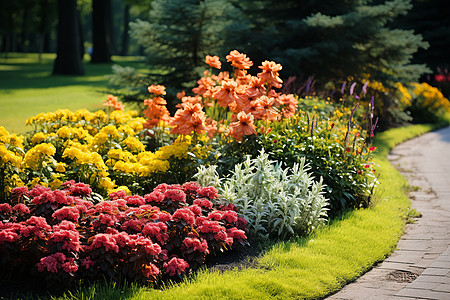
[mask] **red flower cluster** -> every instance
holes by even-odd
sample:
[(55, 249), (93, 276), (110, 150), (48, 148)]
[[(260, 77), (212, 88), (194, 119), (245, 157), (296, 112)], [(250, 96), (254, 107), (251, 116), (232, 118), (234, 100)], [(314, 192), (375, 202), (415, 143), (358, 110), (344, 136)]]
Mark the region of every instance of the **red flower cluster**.
[(153, 282), (167, 277), (178, 276), (197, 269), (201, 266), (207, 255), (221, 252), (235, 246), (246, 245), (245, 227), (240, 222), (233, 205), (225, 206), (213, 204), (212, 200), (218, 197), (217, 190), (211, 187), (202, 187), (197, 183), (186, 183), (182, 185), (172, 185), (162, 184), (143, 197), (137, 195), (129, 196), (120, 192), (111, 194), (110, 199), (94, 205), (89, 201), (83, 200), (80, 196), (90, 198), (90, 186), (69, 182), (60, 189), (54, 191), (38, 186), (29, 191), (21, 188), (12, 192), (18, 200), (25, 196), (30, 200), (28, 205), (20, 203), (12, 207), (8, 204), (0, 204), (0, 210), (3, 219), (0, 223), (0, 268), (15, 271), (14, 264), (18, 262), (24, 265), (17, 269), (24, 270), (34, 268), (61, 284), (69, 283), (76, 278), (100, 278), (106, 275), (112, 278), (123, 276), (133, 280), (149, 281)]

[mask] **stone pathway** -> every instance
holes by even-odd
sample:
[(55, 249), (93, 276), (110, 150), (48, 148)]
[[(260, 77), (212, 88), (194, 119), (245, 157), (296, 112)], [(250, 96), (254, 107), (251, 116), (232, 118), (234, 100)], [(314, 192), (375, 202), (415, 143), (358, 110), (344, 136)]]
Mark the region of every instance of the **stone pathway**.
[(422, 214), (421, 218), (416, 219), (415, 223), (407, 225), (405, 233), (397, 245), (398, 249), (388, 258), (354, 282), (349, 284), (337, 293), (326, 298), (330, 300), (357, 299), (391, 299), (395, 300), (416, 299), (441, 299), (450, 300), (450, 126), (408, 141), (394, 148), (388, 157), (391, 162), (407, 179), (415, 191), (411, 192), (412, 207)]

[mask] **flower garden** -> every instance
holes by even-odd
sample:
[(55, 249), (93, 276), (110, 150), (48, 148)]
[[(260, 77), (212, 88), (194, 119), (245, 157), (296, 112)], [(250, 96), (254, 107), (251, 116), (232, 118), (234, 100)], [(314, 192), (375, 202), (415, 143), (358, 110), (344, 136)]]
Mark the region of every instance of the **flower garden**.
[[(205, 61), (210, 68), (204, 72), (190, 96), (180, 91), (176, 114), (171, 116), (167, 107), (165, 86), (150, 84), (142, 113), (124, 110), (124, 105), (111, 94), (104, 101), (105, 109), (97, 112), (60, 110), (36, 115), (26, 121), (31, 130), (23, 136), (9, 133), (4, 127), (0, 127), (0, 267), (13, 280), (27, 276), (47, 286), (62, 290), (70, 288), (77, 282), (93, 282), (99, 280), (136, 282), (158, 288), (170, 282), (178, 282), (225, 253), (258, 246), (269, 241), (285, 241), (291, 238), (307, 237), (349, 211), (371, 207), (374, 193), (378, 185), (379, 167), (371, 160), (377, 149), (372, 143), (377, 127), (376, 93), (384, 89), (375, 83), (362, 79), (360, 90), (355, 82), (348, 87), (342, 86), (343, 97), (340, 101), (282, 93), (283, 83), (279, 76), (282, 66), (272, 61), (263, 61), (256, 76), (248, 73), (253, 62), (244, 54), (234, 50), (225, 58), (232, 71), (221, 71), (222, 64), (218, 56), (207, 56)], [(407, 87), (399, 84), (396, 93), (400, 102), (422, 121), (429, 121), (450, 111), (450, 104), (437, 89), (425, 84), (413, 84)]]

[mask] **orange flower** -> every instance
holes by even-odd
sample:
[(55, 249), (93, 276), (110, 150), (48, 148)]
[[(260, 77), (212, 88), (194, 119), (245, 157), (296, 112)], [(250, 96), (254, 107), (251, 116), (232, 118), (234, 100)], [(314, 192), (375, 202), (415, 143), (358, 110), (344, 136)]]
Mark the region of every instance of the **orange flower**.
[(278, 112), (274, 109), (275, 100), (274, 98), (270, 98), (266, 96), (262, 96), (257, 99), (254, 101), (258, 102), (258, 105), (260, 105), (262, 109), (261, 116), (258, 118), (265, 120), (271, 121), (275, 121), (276, 120), (278, 116)]
[(118, 101), (118, 97), (116, 97), (112, 95), (108, 95), (107, 98), (107, 100), (103, 100), (103, 105), (108, 107), (112, 107), (116, 110), (124, 110), (124, 105), (122, 102)]
[(235, 101), (235, 92), (238, 87), (238, 85), (234, 80), (230, 79), (223, 81), (221, 86), (217, 88), (217, 90), (213, 93), (212, 97), (216, 99), (219, 106), (223, 107), (227, 107), (230, 104)]
[(218, 122), (211, 118), (206, 118), (205, 123), (207, 133), (208, 131), (208, 135), (211, 139), (212, 138), (214, 134), (218, 131)]
[(182, 92), (178, 92), (176, 96), (177, 98), (181, 100), (185, 95), (185, 93), (183, 90)]
[(253, 62), (244, 54), (242, 54), (236, 50), (233, 50), (226, 56), (227, 62), (231, 62), (231, 65), (236, 68), (241, 69), (249, 69), (253, 64)]
[(155, 97), (151, 99), (145, 99), (144, 104), (148, 106), (143, 112), (144, 116), (148, 118), (144, 126), (146, 128), (151, 128), (159, 125), (160, 122), (170, 122), (170, 114), (165, 105), (166, 101), (160, 97)]
[(207, 55), (205, 60), (206, 64), (207, 64), (212, 68), (220, 69), (221, 67), (221, 63), (218, 56), (213, 56)]
[(213, 88), (216, 84), (216, 82), (210, 77), (201, 77), (197, 82), (198, 86), (192, 89), (192, 92), (198, 95), (206, 97), (211, 97)]
[(241, 111), (237, 116), (238, 121), (234, 122), (229, 125), (229, 135), (236, 139), (238, 141), (242, 141), (242, 139), (243, 135), (247, 135), (256, 134), (255, 126), (253, 122), (254, 118), (251, 114), (246, 114), (245, 112)]
[(262, 72), (257, 74), (258, 77), (265, 81), (269, 85), (277, 88), (281, 88), (281, 84), (283, 81), (279, 78), (279, 74), (278, 73), (282, 68), (283, 67), (279, 64), (274, 63), (276, 62), (266, 60), (261, 64), (263, 65), (258, 67), (263, 70)]
[(177, 124), (171, 131), (172, 134), (177, 134), (188, 135), (194, 132), (198, 134), (203, 134), (207, 129), (205, 126), (205, 115), (203, 111), (199, 111), (201, 112), (194, 112), (191, 116), (190, 114), (190, 119), (183, 122), (180, 121), (182, 120), (178, 120)]
[(151, 85), (148, 87), (148, 91), (156, 95), (166, 95), (165, 87), (162, 85)]
[(194, 104), (192, 105), (198, 104), (202, 105), (202, 97), (199, 96), (195, 97), (186, 96), (182, 98), (181, 99), (182, 102), (176, 105), (175, 107), (178, 108), (184, 109), (187, 103)]
[(291, 94), (285, 95), (287, 94), (282, 94), (275, 98), (276, 106), (277, 106), (281, 107), (282, 113), (282, 117), (284, 118), (288, 118), (292, 117), (295, 113), (298, 105), (298, 100)]

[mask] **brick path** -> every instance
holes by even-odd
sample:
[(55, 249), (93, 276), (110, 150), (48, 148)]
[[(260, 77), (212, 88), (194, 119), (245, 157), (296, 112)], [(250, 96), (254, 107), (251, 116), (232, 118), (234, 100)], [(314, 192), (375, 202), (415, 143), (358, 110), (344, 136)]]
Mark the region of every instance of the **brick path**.
[(417, 219), (415, 223), (407, 225), (405, 233), (397, 245), (398, 249), (388, 258), (354, 282), (349, 284), (337, 293), (327, 298), (331, 300), (354, 299), (391, 299), (395, 300), (416, 299), (443, 299), (450, 300), (450, 126), (408, 141), (394, 148), (388, 158), (407, 179), (412, 187), (420, 187), (415, 191), (410, 193), (413, 208), (422, 213), (422, 217)]

